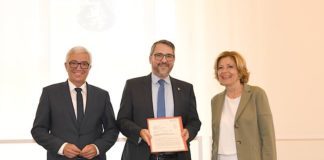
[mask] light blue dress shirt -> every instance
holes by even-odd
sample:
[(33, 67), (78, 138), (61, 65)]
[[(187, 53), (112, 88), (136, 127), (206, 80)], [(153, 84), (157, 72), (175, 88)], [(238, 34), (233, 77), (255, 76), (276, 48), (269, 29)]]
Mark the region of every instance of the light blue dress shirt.
[[(174, 115), (174, 103), (173, 96), (172, 87), (170, 79), (170, 77), (169, 76), (164, 79), (165, 81), (164, 87), (165, 91), (165, 101), (166, 117), (173, 117)], [(152, 73), (152, 99), (153, 103), (154, 117), (157, 117), (157, 105), (158, 91), (159, 85), (158, 80), (159, 82), (160, 78)]]

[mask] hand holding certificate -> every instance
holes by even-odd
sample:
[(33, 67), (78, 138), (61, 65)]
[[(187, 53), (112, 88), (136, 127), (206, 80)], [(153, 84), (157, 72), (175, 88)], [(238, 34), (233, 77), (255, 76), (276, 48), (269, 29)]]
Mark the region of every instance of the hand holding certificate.
[(151, 135), (151, 143), (150, 147), (152, 153), (161, 152), (169, 152), (186, 151), (188, 150), (186, 141), (184, 139), (181, 134), (183, 129), (181, 117), (169, 117), (165, 118), (150, 118), (147, 120), (148, 126), (149, 131)]

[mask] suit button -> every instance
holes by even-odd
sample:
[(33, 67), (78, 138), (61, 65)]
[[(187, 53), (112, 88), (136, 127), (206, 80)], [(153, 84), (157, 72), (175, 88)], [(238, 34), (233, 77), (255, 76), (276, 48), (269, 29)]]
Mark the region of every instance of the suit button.
[(241, 141), (236, 141), (237, 144), (241, 144)]

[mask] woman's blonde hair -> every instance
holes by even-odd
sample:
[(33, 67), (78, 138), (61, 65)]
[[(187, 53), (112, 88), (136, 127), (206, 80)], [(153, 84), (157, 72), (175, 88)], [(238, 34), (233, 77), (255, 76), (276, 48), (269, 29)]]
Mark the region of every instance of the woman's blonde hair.
[(234, 60), (235, 63), (239, 74), (240, 79), (240, 83), (244, 84), (248, 82), (250, 73), (248, 71), (245, 60), (244, 59), (238, 52), (234, 51), (225, 51), (221, 53), (217, 58), (214, 66), (215, 74), (216, 79), (219, 80), (218, 73), (217, 75), (218, 70), (218, 66), (221, 59), (227, 57), (229, 57)]

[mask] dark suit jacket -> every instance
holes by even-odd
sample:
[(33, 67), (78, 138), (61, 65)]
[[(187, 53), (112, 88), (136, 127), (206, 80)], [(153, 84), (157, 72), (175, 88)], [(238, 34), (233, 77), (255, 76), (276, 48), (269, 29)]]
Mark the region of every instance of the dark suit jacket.
[(94, 86), (87, 84), (87, 98), (85, 114), (84, 118), (80, 127), (78, 127), (69, 89), (68, 82), (65, 82), (51, 85), (44, 88), (42, 93), (31, 133), (36, 142), (42, 146), (47, 150), (47, 160), (63, 160), (67, 158), (56, 153), (65, 141), (76, 145), (81, 149), (88, 144), (94, 144), (98, 147), (100, 154), (94, 158), (97, 160), (105, 160), (106, 158), (105, 154), (110, 147), (115, 143), (118, 137), (118, 130), (116, 124), (113, 110), (108, 92)]
[[(126, 142), (122, 156), (122, 160), (145, 160), (149, 159), (150, 154), (150, 150), (147, 144), (143, 140), (138, 143), (140, 138), (139, 134), (141, 129), (147, 129), (147, 118), (154, 118), (154, 115), (152, 99), (152, 90), (151, 73), (150, 75), (133, 79), (127, 80), (123, 93), (120, 108), (117, 119), (117, 124), (122, 134), (126, 136), (127, 138)], [(174, 116), (182, 116), (183, 127), (188, 129), (189, 133), (188, 148), (189, 146), (189, 142), (194, 139), (200, 129), (201, 123), (198, 116), (196, 108), (196, 102), (193, 87), (191, 84), (170, 77), (171, 81), (173, 94), (174, 104)], [(191, 160), (190, 151), (187, 152), (178, 152), (178, 160)]]

